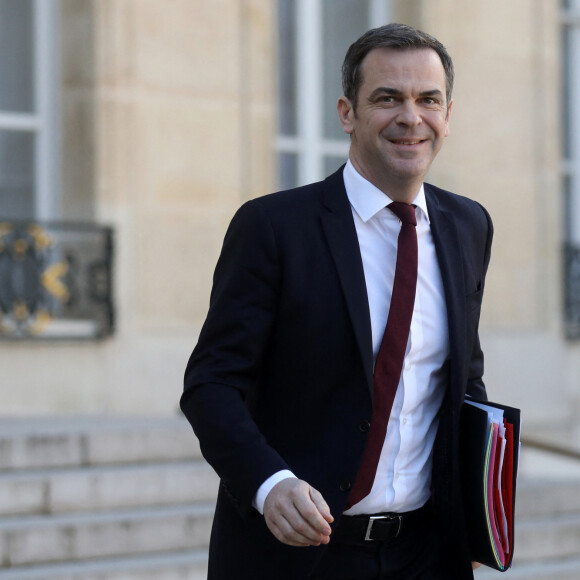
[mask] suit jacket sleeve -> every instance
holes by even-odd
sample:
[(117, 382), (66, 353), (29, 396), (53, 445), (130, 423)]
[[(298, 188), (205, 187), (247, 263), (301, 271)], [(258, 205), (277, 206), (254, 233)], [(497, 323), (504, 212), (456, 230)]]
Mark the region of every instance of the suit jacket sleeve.
[[(469, 369), (466, 393), (474, 398), (482, 400), (487, 400), (487, 396), (484, 383), (482, 378), (484, 369), (484, 358), (479, 339), (479, 332), (476, 332), (475, 340), (469, 364)], [(483, 206), (477, 204), (485, 216), (485, 248), (482, 269), (481, 285), (475, 294), (478, 294), (477, 299), (480, 305), (482, 300), (485, 283), (485, 279), (490, 259), (493, 234), (493, 224), (490, 216)], [(479, 311), (477, 314), (479, 323)]]
[(279, 454), (268, 444), (252, 418), (251, 407), (262, 363), (274, 328), (281, 278), (276, 242), (271, 225), (259, 201), (254, 200), (241, 207), (230, 224), (215, 271), (208, 315), (186, 369), (184, 394), (181, 399), (181, 407), (199, 439), (203, 455), (218, 473), (228, 494), (243, 514), (250, 510), (252, 500), (260, 484), (275, 472), (289, 467)]

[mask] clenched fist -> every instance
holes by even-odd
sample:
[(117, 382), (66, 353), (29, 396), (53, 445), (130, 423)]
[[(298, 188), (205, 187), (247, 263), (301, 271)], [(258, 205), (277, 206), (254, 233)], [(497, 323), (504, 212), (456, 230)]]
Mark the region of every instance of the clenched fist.
[(329, 507), (320, 493), (306, 482), (295, 478), (287, 478), (275, 485), (266, 498), (264, 505), (264, 515), (267, 526), (273, 534), (280, 542), (293, 546), (317, 546), (329, 543), (331, 530), (330, 524), (333, 520)]

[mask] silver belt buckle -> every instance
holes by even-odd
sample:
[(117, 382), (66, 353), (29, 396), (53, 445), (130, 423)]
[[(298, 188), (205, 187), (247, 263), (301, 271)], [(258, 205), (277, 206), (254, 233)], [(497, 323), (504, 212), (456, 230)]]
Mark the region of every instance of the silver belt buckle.
[(370, 516), (364, 540), (367, 541), (375, 541), (370, 537), (375, 520), (384, 520), (382, 519), (393, 520), (398, 519), (399, 525), (396, 533), (394, 537), (396, 538), (399, 534), (401, 530), (402, 516), (398, 515), (399, 516), (393, 515), (385, 515), (381, 516)]

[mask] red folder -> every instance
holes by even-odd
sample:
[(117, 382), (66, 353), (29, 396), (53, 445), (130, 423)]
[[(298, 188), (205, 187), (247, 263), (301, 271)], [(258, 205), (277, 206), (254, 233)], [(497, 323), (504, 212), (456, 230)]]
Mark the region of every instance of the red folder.
[[(508, 556), (510, 556), (513, 549), (513, 533), (514, 525), (513, 516), (514, 510), (515, 488), (514, 451), (514, 432), (513, 425), (506, 422), (506, 448), (504, 460), (504, 469), (502, 473), (502, 491), (504, 507), (506, 512), (508, 531), (508, 541), (509, 545)], [(515, 465), (517, 470), (517, 462)], [(509, 534), (511, 530), (511, 537)]]
[(503, 526), (507, 521), (502, 495), (503, 490), (502, 486), (503, 464), (505, 457), (505, 419), (503, 422), (504, 432), (504, 436), (498, 436), (498, 443), (499, 449), (495, 454), (493, 492), (493, 496), (494, 514), (498, 531), (499, 539), (504, 554), (508, 552), (509, 545), (506, 527)]

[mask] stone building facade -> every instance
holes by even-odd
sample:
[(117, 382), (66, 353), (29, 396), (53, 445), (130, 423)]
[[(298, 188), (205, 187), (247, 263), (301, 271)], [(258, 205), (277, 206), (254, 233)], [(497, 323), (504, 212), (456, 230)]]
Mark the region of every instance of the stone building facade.
[[(213, 269), (229, 219), (243, 201), (293, 183), (319, 178), (344, 158), (349, 145), (331, 118), (339, 79), (337, 60), (363, 29), (390, 19), (416, 25), (441, 39), (454, 57), (457, 75), (450, 137), (432, 170), (430, 181), (483, 202), (494, 218), (496, 234), (480, 332), (487, 357), (486, 376), (490, 396), (524, 408), (527, 424), (540, 426), (553, 421), (572, 427), (580, 409), (580, 343), (568, 336), (563, 297), (569, 276), (563, 265), (563, 244), (573, 238), (574, 190), (567, 184), (565, 129), (571, 113), (563, 98), (573, 59), (563, 44), (564, 31), (574, 26), (574, 3), (555, 0), (464, 0), (170, 0), (20, 0), (30, 6), (31, 31), (52, 45), (52, 59), (46, 64), (48, 104), (34, 134), (40, 143), (46, 123), (56, 120), (46, 164), (54, 174), (37, 171), (30, 195), (34, 209), (23, 215), (11, 215), (3, 201), (2, 176), (8, 166), (0, 167), (0, 222), (20, 218), (104, 224), (113, 228), (113, 263), (114, 333), (101, 339), (15, 340), (5, 336), (0, 346), (0, 393), (3, 415), (82, 413), (97, 414), (176, 414), (184, 366), (205, 317)], [(26, 118), (2, 110), (0, 93), (0, 137), (21, 130)], [(3, 1), (0, 10), (9, 10), (11, 0)]]

